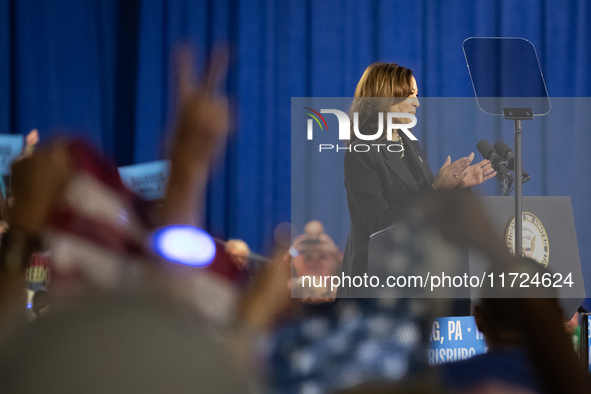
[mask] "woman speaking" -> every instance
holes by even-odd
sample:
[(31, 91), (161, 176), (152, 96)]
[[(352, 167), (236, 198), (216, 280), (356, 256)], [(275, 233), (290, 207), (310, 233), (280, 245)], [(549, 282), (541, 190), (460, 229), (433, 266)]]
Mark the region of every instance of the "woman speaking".
[[(362, 276), (368, 272), (368, 244), (370, 235), (393, 225), (401, 216), (403, 211), (422, 193), (431, 190), (472, 187), (496, 175), (488, 159), (470, 166), (475, 153), (452, 162), (449, 156), (437, 175), (433, 175), (418, 142), (410, 140), (405, 133), (394, 130), (388, 142), (386, 135), (373, 142), (369, 151), (364, 148), (355, 151), (355, 144), (369, 142), (356, 139), (351, 140), (351, 149), (345, 153), (344, 165), (345, 181), (351, 225), (342, 265), (343, 274), (350, 276)], [(394, 63), (374, 63), (366, 69), (357, 86), (350, 114), (358, 113), (358, 131), (369, 136), (379, 129), (378, 120), (383, 128), (387, 121), (378, 118), (390, 112), (415, 114), (419, 105), (417, 84), (411, 70)], [(339, 296), (353, 296), (349, 288), (340, 288)], [(387, 144), (395, 144), (395, 149), (385, 149)], [(395, 123), (405, 123), (404, 117)]]

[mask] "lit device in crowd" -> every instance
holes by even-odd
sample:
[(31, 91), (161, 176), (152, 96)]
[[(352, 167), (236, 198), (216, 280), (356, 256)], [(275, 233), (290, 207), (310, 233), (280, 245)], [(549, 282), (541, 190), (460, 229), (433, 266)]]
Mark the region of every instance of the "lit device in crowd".
[(205, 231), (196, 227), (187, 225), (171, 225), (160, 229), (155, 232), (152, 238), (152, 246), (154, 251), (166, 260), (173, 262), (191, 266), (203, 267), (211, 263), (215, 257), (216, 249), (213, 238)]

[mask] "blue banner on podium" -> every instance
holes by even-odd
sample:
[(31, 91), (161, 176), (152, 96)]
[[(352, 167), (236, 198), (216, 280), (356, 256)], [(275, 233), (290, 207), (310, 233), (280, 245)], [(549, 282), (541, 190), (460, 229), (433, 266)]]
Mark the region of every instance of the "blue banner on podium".
[(164, 196), (169, 174), (170, 164), (167, 160), (156, 161), (121, 167), (119, 167), (119, 174), (124, 184), (147, 200), (151, 200), (163, 198)]
[(13, 134), (0, 134), (0, 175), (6, 175), (10, 174), (10, 170), (12, 162), (21, 154), (23, 148), (24, 140), (23, 135)]
[(488, 349), (483, 334), (478, 331), (474, 317), (470, 316), (464, 317), (444, 317), (436, 318), (433, 324), (430, 336), (429, 349), (429, 364), (432, 365), (456, 361), (466, 359), (479, 354), (485, 353)]

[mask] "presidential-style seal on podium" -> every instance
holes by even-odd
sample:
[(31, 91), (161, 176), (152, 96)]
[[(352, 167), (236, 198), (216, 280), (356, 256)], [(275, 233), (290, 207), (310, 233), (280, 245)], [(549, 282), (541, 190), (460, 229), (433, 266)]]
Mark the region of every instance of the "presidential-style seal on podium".
[[(522, 256), (531, 258), (547, 268), (549, 261), (549, 239), (545, 228), (541, 221), (532, 212), (522, 212)], [(506, 227), (505, 234), (505, 241), (510, 253), (515, 254), (515, 215), (509, 221)]]

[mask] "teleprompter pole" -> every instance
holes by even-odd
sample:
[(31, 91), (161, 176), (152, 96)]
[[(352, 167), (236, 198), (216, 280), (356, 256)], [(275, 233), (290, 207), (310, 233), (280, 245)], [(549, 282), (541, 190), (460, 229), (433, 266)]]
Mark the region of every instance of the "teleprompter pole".
[(522, 167), (522, 120), (533, 120), (533, 111), (529, 108), (503, 108), (505, 119), (514, 120), (515, 144), (515, 165), (514, 165), (515, 181), (515, 256), (522, 257), (522, 186), (523, 182), (522, 175), (523, 170)]
[(522, 256), (522, 175), (522, 159), (521, 161), (522, 147), (521, 141), (522, 133), (522, 119), (514, 119), (515, 125), (514, 127), (515, 135), (515, 191), (515, 256)]

